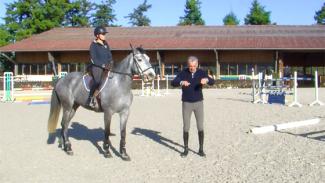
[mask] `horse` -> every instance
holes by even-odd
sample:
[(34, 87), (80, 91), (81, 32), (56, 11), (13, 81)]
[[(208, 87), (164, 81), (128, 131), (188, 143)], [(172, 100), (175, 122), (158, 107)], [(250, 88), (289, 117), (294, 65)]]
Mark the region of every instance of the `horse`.
[(120, 62), (113, 66), (107, 78), (105, 83), (101, 83), (100, 99), (96, 108), (90, 108), (85, 105), (89, 94), (84, 84), (84, 73), (78, 72), (73, 72), (58, 80), (52, 92), (50, 108), (50, 112), (48, 120), (48, 126), (49, 138), (55, 134), (61, 107), (63, 110), (63, 114), (61, 122), (61, 137), (64, 151), (69, 155), (73, 155), (73, 153), (68, 135), (68, 129), (70, 121), (73, 117), (80, 106), (96, 112), (104, 112), (104, 118), (105, 134), (103, 142), (104, 157), (111, 158), (112, 156), (109, 150), (111, 143), (109, 137), (111, 134), (110, 127), (112, 115), (118, 113), (120, 117), (120, 135), (121, 135), (119, 152), (122, 159), (127, 161), (131, 160), (129, 155), (127, 154), (125, 146), (126, 142), (126, 127), (133, 98), (132, 90), (132, 81), (133, 74), (138, 74), (144, 82), (151, 82), (155, 77), (155, 72), (150, 63), (150, 59), (144, 52), (143, 48), (139, 47), (135, 49), (131, 47), (132, 49), (131, 53)]

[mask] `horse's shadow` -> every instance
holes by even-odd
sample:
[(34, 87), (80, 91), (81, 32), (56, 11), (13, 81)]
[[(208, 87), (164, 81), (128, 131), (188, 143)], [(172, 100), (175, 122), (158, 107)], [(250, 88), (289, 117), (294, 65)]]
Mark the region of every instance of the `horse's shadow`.
[[(182, 152), (175, 147), (175, 146), (179, 147), (183, 149), (184, 147), (184, 146), (167, 138), (160, 135), (161, 132), (156, 131), (148, 129), (138, 128), (134, 128), (131, 134), (136, 135), (142, 135), (164, 146), (179, 153), (181, 153)], [(197, 153), (191, 149), (188, 150), (194, 153)]]
[[(68, 134), (69, 138), (73, 138), (77, 140), (83, 140), (91, 142), (97, 149), (100, 154), (104, 155), (104, 152), (102, 148), (99, 144), (99, 142), (102, 142), (104, 138), (104, 129), (100, 128), (94, 129), (90, 129), (83, 125), (77, 122), (73, 122), (70, 127), (68, 131)], [(134, 128), (131, 133), (131, 134), (139, 136), (142, 135), (166, 147), (179, 153), (181, 153), (182, 152), (175, 147), (185, 148), (184, 147), (184, 146), (167, 138), (160, 135), (161, 132), (156, 131), (148, 129), (138, 128)], [(61, 133), (61, 129), (57, 129), (55, 133), (49, 135), (47, 140), (47, 144), (54, 144), (57, 137), (59, 140), (59, 148), (62, 148)], [(116, 156), (120, 157), (120, 153), (115, 149), (115, 147), (110, 144), (110, 148), (112, 151)], [(197, 153), (191, 149), (188, 150), (192, 152)]]
[[(90, 129), (83, 125), (77, 122), (73, 122), (71, 126), (71, 128), (69, 128), (68, 133), (69, 138), (73, 138), (77, 140), (83, 140), (91, 142), (97, 149), (99, 153), (104, 155), (104, 152), (102, 148), (99, 144), (99, 142), (102, 142), (104, 138), (104, 130), (101, 128), (94, 129)], [(59, 148), (62, 148), (61, 135), (61, 129), (57, 129), (55, 133), (53, 134), (49, 134), (47, 141), (48, 144), (54, 144), (55, 142), (56, 136), (59, 140)], [(110, 144), (110, 148), (115, 155), (120, 157), (120, 153), (115, 149), (115, 147)], [(115, 136), (114, 134), (111, 136)]]

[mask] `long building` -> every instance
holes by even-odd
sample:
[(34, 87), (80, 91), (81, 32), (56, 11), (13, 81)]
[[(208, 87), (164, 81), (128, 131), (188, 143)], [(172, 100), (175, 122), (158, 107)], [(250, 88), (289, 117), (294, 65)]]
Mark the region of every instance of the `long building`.
[[(298, 71), (300, 75), (312, 75), (313, 71), (317, 69), (320, 75), (325, 75), (325, 26), (318, 25), (308, 26), (295, 26), (262, 25), (258, 26), (184, 26), (162, 27), (107, 27), (109, 32), (107, 39), (112, 50), (113, 59), (117, 62), (123, 59), (130, 50), (130, 44), (144, 47), (157, 72), (163, 75), (174, 75), (185, 66), (187, 57), (191, 55), (197, 56), (200, 61), (200, 67), (207, 70), (218, 78), (226, 76), (250, 75), (253, 68), (256, 72), (263, 71), (269, 67), (278, 73)], [(94, 38), (93, 33), (93, 28), (56, 28), (0, 48), (1, 55), (12, 51), (15, 55), (15, 75), (44, 75), (53, 74), (52, 63), (55, 63), (57, 72), (83, 71), (89, 62), (89, 45)]]

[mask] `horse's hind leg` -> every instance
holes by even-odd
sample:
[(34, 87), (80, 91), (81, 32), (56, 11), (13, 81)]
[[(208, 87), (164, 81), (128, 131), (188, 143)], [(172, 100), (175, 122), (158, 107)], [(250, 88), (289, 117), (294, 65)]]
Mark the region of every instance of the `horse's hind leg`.
[(103, 145), (104, 153), (104, 157), (109, 158), (113, 157), (112, 156), (109, 150), (109, 147), (111, 144), (109, 137), (111, 132), (110, 129), (112, 115), (111, 112), (105, 111), (104, 116), (105, 132), (105, 137)]
[(129, 110), (128, 109), (120, 113), (120, 129), (121, 133), (120, 148), (120, 154), (122, 159), (126, 161), (130, 161), (131, 160), (128, 154), (127, 154), (125, 146), (126, 142), (126, 126), (129, 114)]
[(73, 155), (73, 150), (72, 152), (71, 144), (68, 137), (68, 130), (69, 124), (76, 111), (77, 107), (73, 108), (67, 109), (65, 107), (63, 110), (63, 114), (61, 124), (62, 127), (61, 134), (63, 141), (64, 151), (69, 155)]

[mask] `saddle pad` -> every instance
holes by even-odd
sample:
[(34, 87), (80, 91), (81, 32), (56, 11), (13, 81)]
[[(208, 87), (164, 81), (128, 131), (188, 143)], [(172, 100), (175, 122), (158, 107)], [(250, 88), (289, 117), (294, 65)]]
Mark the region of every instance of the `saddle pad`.
[[(90, 83), (92, 83), (93, 78), (91, 78), (93, 77), (87, 74), (86, 74), (84, 75), (83, 76), (83, 83), (86, 90), (87, 91), (89, 92), (90, 90)], [(101, 92), (106, 85), (109, 77), (108, 75), (105, 80), (104, 80), (102, 80), (102, 81), (99, 88), (101, 89), (99, 89), (99, 93)], [(103, 81), (105, 82), (103, 84)]]

